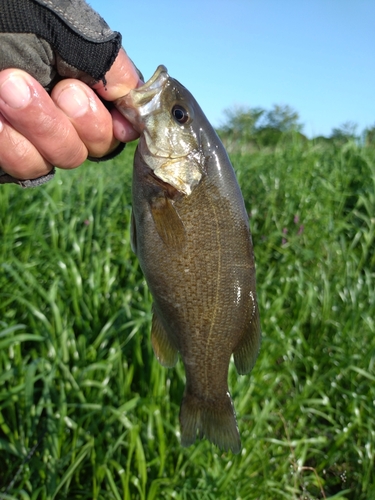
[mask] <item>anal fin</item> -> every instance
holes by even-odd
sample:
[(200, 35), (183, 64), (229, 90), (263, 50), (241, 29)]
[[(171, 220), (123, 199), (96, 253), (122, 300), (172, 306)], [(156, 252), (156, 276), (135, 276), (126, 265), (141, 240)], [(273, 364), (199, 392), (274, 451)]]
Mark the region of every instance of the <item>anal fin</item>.
[(156, 357), (161, 365), (168, 368), (174, 367), (177, 362), (178, 358), (178, 353), (177, 349), (173, 346), (168, 337), (168, 336), (157, 315), (154, 310), (152, 319), (151, 336), (151, 341), (154, 352)]

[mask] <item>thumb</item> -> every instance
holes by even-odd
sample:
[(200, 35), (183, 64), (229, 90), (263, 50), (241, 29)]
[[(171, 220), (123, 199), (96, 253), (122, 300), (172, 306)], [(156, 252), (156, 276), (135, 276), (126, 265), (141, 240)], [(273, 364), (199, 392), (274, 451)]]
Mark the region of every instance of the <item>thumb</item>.
[(101, 97), (107, 101), (112, 101), (121, 97), (129, 93), (133, 89), (138, 87), (143, 83), (134, 65), (123, 48), (121, 48), (112, 66), (105, 76), (106, 84), (101, 81), (96, 83), (92, 87)]

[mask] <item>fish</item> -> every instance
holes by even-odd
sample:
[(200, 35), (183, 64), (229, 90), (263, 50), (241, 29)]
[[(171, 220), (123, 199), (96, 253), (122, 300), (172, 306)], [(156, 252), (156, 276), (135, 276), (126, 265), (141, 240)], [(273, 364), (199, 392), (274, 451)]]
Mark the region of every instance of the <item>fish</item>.
[(261, 328), (256, 292), (255, 268), (252, 239), (245, 204), (232, 165), (221, 141), (193, 96), (183, 85), (169, 75), (165, 66), (160, 65), (148, 81), (117, 101), (115, 105), (141, 135), (135, 152), (132, 187), (131, 243), (153, 298), (153, 312), (151, 328), (151, 342), (156, 359), (165, 367), (174, 367), (180, 355), (185, 368), (186, 384), (180, 408), (180, 434), (182, 446), (190, 446), (199, 438), (205, 438), (221, 449), (238, 454), (241, 450), (241, 441), (233, 403), (228, 387), (228, 372), (232, 353), (237, 373), (248, 374), (255, 364), (261, 346)]

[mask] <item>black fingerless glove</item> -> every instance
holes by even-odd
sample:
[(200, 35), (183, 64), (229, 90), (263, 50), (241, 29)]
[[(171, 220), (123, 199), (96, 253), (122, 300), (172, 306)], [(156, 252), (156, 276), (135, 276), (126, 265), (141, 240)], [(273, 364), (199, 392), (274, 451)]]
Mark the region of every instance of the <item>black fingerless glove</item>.
[[(105, 75), (112, 65), (121, 47), (121, 34), (111, 30), (104, 20), (82, 0), (0, 0), (0, 70), (11, 68), (21, 69), (32, 75), (49, 92), (61, 78), (76, 78), (90, 85), (101, 80), (105, 83)], [(44, 183), (53, 177), (53, 172), (36, 180), (28, 181), (20, 181), (3, 172), (0, 167), (0, 183), (15, 182), (25, 187), (34, 186)], [(120, 148), (110, 155), (112, 157), (119, 153), (125, 145), (120, 143)]]

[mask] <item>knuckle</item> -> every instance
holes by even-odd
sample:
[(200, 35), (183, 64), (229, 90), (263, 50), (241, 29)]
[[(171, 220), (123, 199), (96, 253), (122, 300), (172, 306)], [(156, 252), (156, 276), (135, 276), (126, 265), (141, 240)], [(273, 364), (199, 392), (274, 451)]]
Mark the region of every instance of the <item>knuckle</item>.
[(19, 133), (5, 120), (0, 116), (1, 127), (0, 136), (0, 164), (3, 169), (13, 176), (19, 179), (32, 179), (46, 174), (50, 170), (51, 166), (39, 153), (33, 145), (23, 136)]
[(86, 159), (88, 155), (88, 151), (86, 147), (82, 142), (78, 141), (76, 144), (72, 144), (68, 147), (65, 145), (60, 143), (53, 153), (53, 163), (56, 167), (64, 169), (72, 169), (76, 168), (82, 164)]
[(12, 149), (13, 153), (12, 156), (0, 154), (0, 166), (14, 177), (23, 180), (36, 178), (46, 174), (51, 169), (51, 165), (42, 157), (38, 153), (31, 144), (28, 144), (27, 141), (14, 141)]
[(116, 141), (113, 134), (113, 126), (111, 116), (106, 109), (106, 114), (102, 113), (101, 115), (93, 115), (89, 125), (85, 122), (76, 124), (76, 130), (81, 140), (85, 145), (91, 156), (104, 156), (114, 145)]

